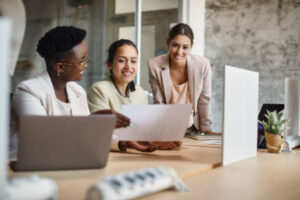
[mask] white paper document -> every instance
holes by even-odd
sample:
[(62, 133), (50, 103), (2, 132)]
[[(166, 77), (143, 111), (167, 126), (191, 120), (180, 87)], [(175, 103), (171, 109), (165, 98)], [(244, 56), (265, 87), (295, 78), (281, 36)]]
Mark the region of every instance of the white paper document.
[(126, 128), (120, 129), (117, 134), (118, 136), (118, 140), (147, 141), (180, 141), (183, 139), (185, 132), (188, 127), (189, 119), (192, 113), (192, 104), (171, 104), (167, 105), (163, 104), (156, 104), (154, 105), (126, 105), (122, 106), (122, 114), (130, 118), (132, 125)]
[(202, 141), (198, 143), (202, 144), (217, 145), (221, 145), (222, 143), (221, 139), (214, 139), (212, 140)]

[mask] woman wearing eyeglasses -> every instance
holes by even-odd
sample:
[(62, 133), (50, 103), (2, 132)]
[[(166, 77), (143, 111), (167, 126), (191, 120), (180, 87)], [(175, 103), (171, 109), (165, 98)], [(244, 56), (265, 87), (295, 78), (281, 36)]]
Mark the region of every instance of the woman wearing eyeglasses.
[[(15, 157), (16, 151), (18, 118), (23, 115), (45, 115), (49, 116), (60, 115), (90, 115), (85, 90), (78, 84), (73, 81), (81, 81), (84, 72), (87, 68), (88, 52), (83, 41), (86, 35), (86, 31), (78, 28), (65, 26), (60, 26), (48, 31), (40, 40), (37, 47), (37, 52), (45, 59), (46, 65), (46, 71), (39, 76), (19, 83), (13, 96), (12, 103), (12, 133), (16, 133), (11, 138), (11, 157)], [(98, 114), (111, 113), (115, 114), (117, 118), (115, 126), (118, 128), (128, 126), (130, 122), (128, 118), (116, 112), (109, 110), (101, 110), (92, 114)]]
[(37, 47), (37, 52), (45, 59), (46, 69), (41, 75), (29, 80), (24, 81), (18, 84), (12, 102), (13, 110), (19, 116), (23, 114), (40, 115), (89, 115), (90, 113), (85, 99), (86, 95), (84, 89), (78, 84), (72, 81), (80, 81), (87, 66), (86, 64), (88, 56), (87, 50), (83, 40), (86, 34), (84, 30), (73, 27), (56, 27), (45, 34), (40, 40)]

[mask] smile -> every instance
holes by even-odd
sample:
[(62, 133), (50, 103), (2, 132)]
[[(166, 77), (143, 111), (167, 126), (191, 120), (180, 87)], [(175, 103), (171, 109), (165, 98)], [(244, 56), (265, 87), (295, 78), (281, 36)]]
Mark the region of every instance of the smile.
[(184, 57), (182, 56), (175, 55), (174, 58), (177, 59), (182, 59)]
[(122, 74), (126, 76), (131, 76), (133, 73), (130, 71), (123, 71)]

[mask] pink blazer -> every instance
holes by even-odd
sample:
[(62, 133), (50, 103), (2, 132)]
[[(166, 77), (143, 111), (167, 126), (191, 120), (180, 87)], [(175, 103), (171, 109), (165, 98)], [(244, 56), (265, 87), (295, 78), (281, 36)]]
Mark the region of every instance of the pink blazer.
[[(210, 65), (209, 60), (200, 56), (190, 54), (187, 58), (188, 77), (188, 81), (190, 93), (191, 100), (193, 105), (194, 113), (194, 124), (196, 128), (202, 132), (211, 131), (210, 109), (211, 93), (211, 69)], [(149, 81), (152, 88), (153, 95), (153, 99), (155, 104), (168, 104), (170, 100), (171, 92), (171, 82), (169, 66), (169, 53), (164, 55), (158, 56), (153, 58), (148, 61), (149, 73)]]

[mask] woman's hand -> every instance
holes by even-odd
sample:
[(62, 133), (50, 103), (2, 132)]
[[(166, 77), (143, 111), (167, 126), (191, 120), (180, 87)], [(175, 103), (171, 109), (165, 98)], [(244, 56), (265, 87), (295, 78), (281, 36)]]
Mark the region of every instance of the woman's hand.
[(208, 135), (223, 135), (223, 133), (219, 133), (211, 131), (206, 131), (205, 134)]
[(129, 126), (130, 122), (130, 119), (127, 117), (119, 113), (112, 110), (101, 110), (97, 111), (91, 114), (94, 114), (92, 115), (97, 114), (114, 114), (116, 117), (115, 128), (121, 128)]
[(161, 150), (170, 150), (180, 147), (182, 143), (181, 141), (168, 141), (164, 142), (150, 142), (150, 144), (158, 146), (158, 149)]
[(158, 146), (150, 143), (151, 142), (146, 142), (130, 141), (120, 141), (118, 142), (118, 146), (120, 150), (120, 151), (124, 152), (128, 149), (127, 148), (135, 149), (142, 152), (152, 152), (158, 149)]

